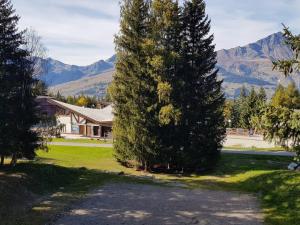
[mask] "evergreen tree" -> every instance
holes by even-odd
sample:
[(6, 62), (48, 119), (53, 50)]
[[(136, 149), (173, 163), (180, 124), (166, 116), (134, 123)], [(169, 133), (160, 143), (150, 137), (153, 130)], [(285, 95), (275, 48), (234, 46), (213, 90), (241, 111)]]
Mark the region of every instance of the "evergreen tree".
[(267, 97), (265, 89), (262, 87), (259, 89), (258, 96), (258, 98), (259, 102), (263, 104), (264, 103), (267, 101)]
[(66, 100), (64, 97), (64, 95), (63, 97), (59, 91), (58, 90), (54, 98), (59, 101), (65, 102)]
[(290, 47), (294, 54), (292, 58), (290, 59), (283, 60), (279, 60), (275, 62), (273, 62), (274, 65), (274, 69), (276, 69), (283, 73), (284, 73), (285, 76), (288, 76), (296, 72), (300, 72), (300, 35), (296, 35), (292, 34), (292, 33), (288, 27), (284, 26), (284, 34), (283, 34), (286, 40), (286, 44)]
[(149, 71), (151, 75), (157, 83), (156, 89), (158, 102), (157, 107), (158, 122), (157, 125), (159, 142), (161, 150), (157, 158), (160, 163), (174, 164), (176, 160), (176, 151), (178, 147), (176, 144), (177, 122), (180, 118), (180, 111), (176, 100), (177, 98), (179, 89), (177, 76), (178, 70), (178, 65), (180, 60), (179, 56), (181, 43), (181, 34), (178, 2), (174, 2), (171, 0), (155, 0), (152, 2), (151, 13), (150, 36), (147, 42), (147, 51), (150, 67)]
[(226, 127), (231, 128), (239, 128), (239, 122), (240, 118), (239, 105), (237, 100), (235, 99), (233, 100), (226, 100), (225, 103), (224, 110), (224, 114), (226, 125)]
[(300, 109), (300, 97), (299, 90), (297, 88), (295, 83), (293, 82), (289, 84), (286, 89), (286, 93), (287, 99), (285, 104), (286, 106), (287, 107), (291, 109)]
[(271, 100), (271, 105), (275, 107), (282, 106), (283, 106), (283, 105), (286, 101), (285, 88), (280, 84), (279, 84), (276, 89), (274, 94)]
[(215, 48), (213, 44), (213, 36), (209, 35), (210, 29), (210, 21), (205, 12), (206, 5), (203, 0), (191, 0), (184, 3), (182, 18), (183, 33), (182, 52), (182, 57), (184, 60), (181, 73), (181, 77), (179, 77), (181, 84), (181, 95), (179, 99), (181, 107), (181, 138), (182, 166), (185, 168), (209, 168), (214, 166), (217, 161), (225, 134), (223, 111), (224, 101), (224, 96), (221, 90), (222, 81), (217, 81), (217, 75), (218, 71), (215, 68), (217, 62)]
[(248, 91), (244, 85), (243, 85), (240, 91), (240, 97), (241, 99), (247, 97), (248, 95)]
[(38, 139), (37, 134), (31, 131), (31, 127), (38, 122), (35, 110), (35, 96), (33, 87), (36, 85), (37, 81), (33, 77), (33, 68), (32, 63), (29, 58), (29, 52), (23, 49), (24, 43), (23, 32), (19, 32), (17, 28), (17, 24), (20, 18), (16, 15), (10, 0), (0, 0), (0, 119), (0, 152), (3, 162), (3, 157), (8, 156), (12, 156), (12, 164), (16, 163), (18, 157), (25, 157), (31, 160), (35, 155), (34, 151), (38, 145)]
[(260, 110), (258, 96), (254, 88), (252, 88), (250, 93), (249, 96), (244, 97), (241, 103), (240, 120), (240, 124), (242, 128), (244, 128), (248, 129), (252, 128), (251, 122), (251, 118), (256, 115), (258, 115)]
[(47, 86), (43, 81), (39, 80), (40, 81), (37, 81), (33, 88), (34, 92), (35, 95), (38, 96), (46, 96), (48, 92), (48, 90)]
[(115, 117), (113, 130), (115, 139), (114, 147), (116, 156), (119, 161), (125, 163), (129, 160), (134, 160), (147, 169), (154, 163), (155, 156), (158, 150), (156, 130), (157, 119), (156, 114), (157, 110), (155, 104), (157, 103), (156, 94), (157, 81), (149, 74), (147, 58), (147, 44), (146, 42), (149, 37), (149, 1), (139, 0), (123, 0), (121, 6), (121, 15), (120, 32), (115, 41), (117, 54), (116, 71), (110, 93), (113, 100)]

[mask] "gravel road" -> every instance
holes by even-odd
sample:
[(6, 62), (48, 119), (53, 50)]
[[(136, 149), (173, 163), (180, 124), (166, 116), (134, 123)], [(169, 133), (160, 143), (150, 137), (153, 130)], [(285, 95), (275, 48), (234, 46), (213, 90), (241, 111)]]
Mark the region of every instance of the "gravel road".
[(52, 225), (263, 225), (262, 218), (256, 198), (250, 195), (231, 192), (200, 190), (194, 190), (146, 185), (132, 184), (109, 184), (89, 194), (87, 198), (72, 207), (71, 211), (64, 214)]

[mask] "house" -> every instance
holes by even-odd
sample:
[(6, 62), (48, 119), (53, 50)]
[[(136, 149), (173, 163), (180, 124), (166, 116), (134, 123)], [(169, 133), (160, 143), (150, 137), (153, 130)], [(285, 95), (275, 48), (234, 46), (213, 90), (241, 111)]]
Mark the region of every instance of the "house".
[(93, 138), (112, 138), (112, 128), (113, 114), (111, 105), (105, 107), (101, 109), (96, 109), (81, 107), (73, 105), (58, 101), (52, 98), (45, 96), (41, 96), (37, 98), (38, 108), (39, 111), (42, 116), (56, 116), (58, 123), (63, 125), (62, 134), (69, 134)]

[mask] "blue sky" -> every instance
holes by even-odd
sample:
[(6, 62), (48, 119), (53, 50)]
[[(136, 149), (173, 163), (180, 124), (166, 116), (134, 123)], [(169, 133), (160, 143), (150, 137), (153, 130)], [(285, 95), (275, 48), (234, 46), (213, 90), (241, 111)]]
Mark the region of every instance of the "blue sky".
[[(80, 65), (88, 65), (100, 59), (105, 59), (114, 54), (114, 48), (113, 39), (119, 28), (119, 0), (11, 0), (21, 18), (19, 26), (23, 29), (28, 27), (32, 27), (43, 37), (43, 41), (47, 48), (49, 56), (62, 61), (66, 63)], [(286, 23), (295, 33), (300, 33), (300, 0), (207, 0), (207, 11), (212, 21), (212, 31), (215, 35), (215, 42), (218, 49), (240, 46), (253, 42), (268, 35), (282, 30), (281, 23)]]

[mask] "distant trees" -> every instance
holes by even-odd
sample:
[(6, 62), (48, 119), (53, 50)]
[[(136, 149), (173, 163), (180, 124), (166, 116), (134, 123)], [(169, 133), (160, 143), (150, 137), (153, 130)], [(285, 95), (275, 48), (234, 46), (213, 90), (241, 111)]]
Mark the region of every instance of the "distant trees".
[(271, 105), (275, 107), (285, 107), (291, 109), (300, 109), (300, 95), (299, 91), (296, 86), (295, 83), (291, 83), (286, 87), (279, 85), (277, 88), (274, 95), (271, 100)]
[(269, 105), (263, 109), (261, 117), (256, 118), (256, 128), (261, 131), (264, 136), (266, 140), (273, 141), (277, 144), (289, 150), (295, 151), (297, 154), (296, 160), (300, 161), (300, 112), (286, 107)]
[(35, 149), (39, 146), (37, 133), (31, 130), (32, 126), (38, 123), (38, 119), (35, 110), (35, 94), (33, 88), (38, 81), (33, 76), (34, 72), (33, 67), (33, 63), (30, 57), (30, 52), (25, 48), (26, 42), (24, 38), (24, 32), (19, 32), (17, 26), (20, 17), (16, 15), (10, 0), (0, 0), (0, 119), (0, 147), (1, 163), (3, 166), (4, 157), (12, 157), (11, 164), (14, 165), (19, 157), (25, 157), (32, 160), (35, 156)]
[[(263, 88), (260, 88), (258, 92), (253, 88), (251, 90), (249, 94), (244, 87), (243, 87), (239, 97), (234, 100), (226, 100), (225, 108), (224, 111), (226, 120), (228, 125), (232, 128), (240, 128), (249, 129), (254, 128), (252, 123), (253, 117), (259, 116), (262, 110), (267, 103), (267, 99), (265, 91)], [(231, 121), (229, 125), (229, 121)]]
[(119, 161), (126, 164), (134, 161), (145, 169), (149, 169), (156, 165), (164, 165), (169, 168), (192, 169), (207, 169), (215, 165), (224, 136), (224, 126), (223, 110), (224, 98), (221, 89), (221, 81), (217, 81), (216, 58), (213, 42), (213, 36), (209, 35), (210, 27), (210, 21), (205, 12), (205, 3), (201, 0), (186, 1), (183, 7), (179, 7), (178, 2), (170, 0), (153, 0), (152, 2), (143, 0), (123, 0), (121, 8), (121, 30), (115, 41), (117, 53), (116, 73), (110, 91), (110, 95), (113, 101), (115, 113), (114, 130), (116, 156)]
[(95, 96), (91, 96), (80, 94), (82, 95), (74, 96), (68, 96), (66, 97), (60, 94), (59, 90), (55, 95), (51, 94), (50, 95), (50, 96), (59, 101), (74, 105), (83, 107), (92, 108), (97, 108), (107, 104), (109, 103), (100, 98), (98, 98)]

